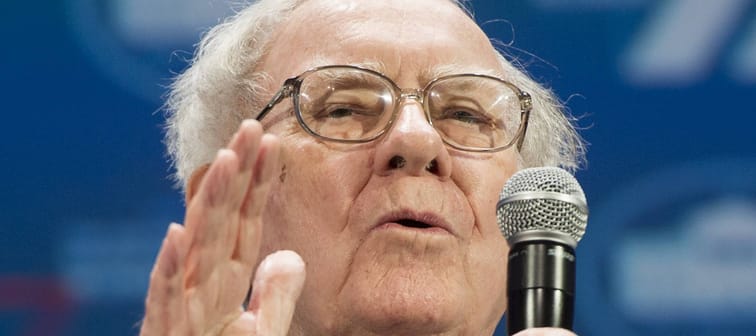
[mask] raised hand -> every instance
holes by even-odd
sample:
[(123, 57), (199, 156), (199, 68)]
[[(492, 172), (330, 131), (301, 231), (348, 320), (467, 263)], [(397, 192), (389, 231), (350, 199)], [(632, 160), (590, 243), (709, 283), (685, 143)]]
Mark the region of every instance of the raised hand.
[(250, 284), (254, 266), (258, 258), (262, 226), (262, 213), (270, 186), (278, 170), (279, 142), (274, 135), (264, 134), (258, 121), (244, 121), (225, 149), (219, 151), (213, 163), (202, 172), (196, 191), (189, 187), (185, 226), (171, 223), (153, 269), (146, 301), (146, 313), (140, 335), (287, 335), (297, 298), (304, 283), (304, 263), (296, 253), (289, 251), (279, 251), (268, 256), (258, 267), (253, 284), (253, 291), (249, 306), (244, 309), (242, 305)]

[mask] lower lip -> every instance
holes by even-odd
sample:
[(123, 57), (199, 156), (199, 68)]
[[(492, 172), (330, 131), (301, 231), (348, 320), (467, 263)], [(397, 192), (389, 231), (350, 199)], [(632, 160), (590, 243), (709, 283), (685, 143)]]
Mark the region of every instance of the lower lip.
[(392, 222), (382, 224), (375, 228), (378, 230), (383, 230), (402, 231), (418, 233), (431, 234), (449, 234), (450, 232), (440, 227), (432, 227), (420, 228), (405, 226), (398, 223)]

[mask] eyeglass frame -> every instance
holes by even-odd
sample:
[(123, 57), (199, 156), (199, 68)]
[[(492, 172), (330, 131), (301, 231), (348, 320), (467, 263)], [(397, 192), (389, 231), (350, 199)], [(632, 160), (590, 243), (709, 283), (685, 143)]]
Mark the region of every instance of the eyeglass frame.
[[(353, 65), (325, 65), (308, 69), (299, 75), (286, 79), (282, 86), (266, 105), (258, 114), (255, 120), (260, 121), (279, 103), (286, 98), (292, 97), (294, 112), (299, 124), (307, 133), (316, 138), (328, 141), (344, 143), (368, 143), (382, 136), (391, 128), (399, 112), (402, 99), (410, 98), (414, 99), (422, 105), (427, 120), (445, 144), (453, 148), (463, 151), (485, 153), (496, 152), (504, 150), (516, 143), (518, 151), (521, 150), (527, 129), (530, 113), (532, 109), (532, 99), (529, 93), (522, 90), (512, 83), (497, 77), (483, 74), (471, 73), (454, 74), (437, 77), (428, 82), (422, 89), (413, 88), (403, 89), (387, 76), (375, 70)], [(391, 117), (385, 126), (375, 135), (365, 139), (339, 139), (327, 137), (314, 132), (304, 121), (300, 108), (299, 100), (301, 85), (308, 75), (315, 72), (332, 68), (348, 68), (373, 74), (391, 84), (395, 101)], [(514, 91), (520, 103), (520, 118), (521, 122), (516, 133), (509, 143), (501, 147), (489, 148), (479, 148), (463, 147), (450, 143), (435, 127), (426, 101), (428, 90), (435, 82), (456, 77), (479, 77), (495, 80), (507, 86)]]

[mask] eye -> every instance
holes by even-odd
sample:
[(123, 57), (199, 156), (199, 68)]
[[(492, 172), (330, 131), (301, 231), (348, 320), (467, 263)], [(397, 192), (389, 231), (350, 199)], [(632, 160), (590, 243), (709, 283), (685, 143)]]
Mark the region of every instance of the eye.
[(340, 107), (336, 108), (330, 109), (327, 111), (325, 111), (324, 116), (328, 118), (338, 119), (339, 118), (343, 118), (351, 116), (355, 113), (353, 109), (348, 108), (344, 107)]
[(450, 119), (469, 124), (488, 124), (489, 120), (479, 113), (472, 112), (465, 110), (451, 110), (444, 113), (444, 119)]
[(322, 119), (329, 119), (333, 120), (335, 119), (358, 118), (374, 118), (380, 115), (380, 111), (373, 107), (363, 106), (359, 104), (356, 105), (352, 104), (331, 104), (328, 106), (322, 107), (320, 113), (317, 114), (317, 118)]

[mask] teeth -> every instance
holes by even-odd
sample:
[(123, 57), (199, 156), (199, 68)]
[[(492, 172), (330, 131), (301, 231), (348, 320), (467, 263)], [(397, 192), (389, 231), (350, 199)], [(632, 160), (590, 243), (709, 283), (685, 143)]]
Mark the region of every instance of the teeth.
[(428, 228), (432, 226), (423, 222), (417, 221), (410, 219), (404, 219), (397, 221), (398, 224), (409, 227), (418, 228)]

